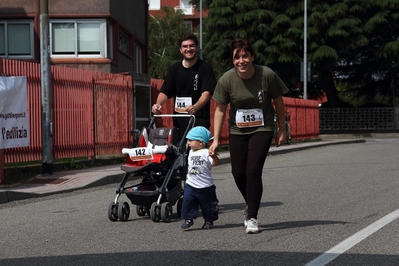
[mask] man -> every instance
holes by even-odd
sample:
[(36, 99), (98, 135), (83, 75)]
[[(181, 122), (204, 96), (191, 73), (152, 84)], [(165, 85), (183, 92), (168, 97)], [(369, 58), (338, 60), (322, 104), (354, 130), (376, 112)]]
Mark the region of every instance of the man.
[[(152, 113), (156, 114), (160, 114), (162, 109), (162, 105), (170, 98), (174, 97), (174, 114), (186, 114), (195, 115), (195, 126), (203, 126), (208, 129), (210, 128), (210, 99), (216, 85), (216, 79), (212, 68), (210, 64), (202, 60), (197, 57), (198, 47), (198, 39), (193, 33), (185, 34), (179, 39), (179, 49), (183, 57), (182, 61), (177, 62), (171, 66), (165, 78), (156, 102), (152, 107)], [(180, 140), (188, 124), (188, 118), (180, 117), (173, 117), (173, 125), (179, 129)]]

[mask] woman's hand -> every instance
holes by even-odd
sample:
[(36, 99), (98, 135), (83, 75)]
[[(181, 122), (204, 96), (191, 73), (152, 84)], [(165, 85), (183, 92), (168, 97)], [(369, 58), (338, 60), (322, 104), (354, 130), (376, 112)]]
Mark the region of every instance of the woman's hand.
[(277, 147), (278, 147), (283, 144), (285, 143), (286, 136), (286, 132), (284, 128), (283, 130), (278, 130), (277, 135), (275, 140), (276, 146)]
[(218, 143), (214, 141), (213, 142), (212, 144), (208, 149), (209, 156), (214, 157), (212, 156), (216, 156), (218, 155), (216, 151), (217, 147), (218, 147)]

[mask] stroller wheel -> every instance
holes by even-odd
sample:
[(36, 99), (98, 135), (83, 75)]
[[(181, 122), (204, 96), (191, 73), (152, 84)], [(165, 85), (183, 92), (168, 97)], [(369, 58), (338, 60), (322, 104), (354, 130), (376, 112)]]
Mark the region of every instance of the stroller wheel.
[(149, 212), (149, 208), (146, 206), (142, 206), (136, 205), (136, 212), (138, 216), (144, 216)]
[(118, 217), (120, 220), (121, 221), (127, 221), (130, 215), (130, 208), (128, 203), (127, 202), (123, 202), (123, 203), (118, 209)]
[(118, 204), (116, 204), (113, 202), (112, 201), (109, 205), (108, 210), (108, 218), (112, 221), (117, 221), (118, 219)]
[(161, 218), (160, 209), (160, 205), (159, 207), (155, 201), (154, 203), (152, 203), (150, 210), (150, 215), (151, 219), (155, 222), (159, 222)]
[(162, 219), (165, 223), (169, 223), (171, 220), (171, 219), (173, 212), (171, 203), (167, 202), (163, 202), (161, 206), (161, 213)]

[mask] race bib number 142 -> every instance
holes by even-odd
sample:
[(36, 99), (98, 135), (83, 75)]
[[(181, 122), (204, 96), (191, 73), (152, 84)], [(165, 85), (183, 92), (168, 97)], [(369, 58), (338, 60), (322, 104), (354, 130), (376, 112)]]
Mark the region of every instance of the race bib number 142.
[(135, 148), (130, 150), (129, 152), (129, 156), (132, 161), (148, 160), (153, 159), (153, 154), (152, 149), (144, 147), (139, 147), (141, 148)]

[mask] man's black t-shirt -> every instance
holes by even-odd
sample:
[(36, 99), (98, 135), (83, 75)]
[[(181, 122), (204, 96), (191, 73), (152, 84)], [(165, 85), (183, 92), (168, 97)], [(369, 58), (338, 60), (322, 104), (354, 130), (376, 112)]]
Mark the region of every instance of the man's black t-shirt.
[[(168, 98), (174, 97), (174, 105), (176, 102), (176, 97), (192, 97), (192, 104), (195, 104), (201, 96), (203, 92), (208, 91), (212, 94), (216, 85), (216, 79), (212, 68), (210, 64), (198, 58), (197, 61), (191, 68), (185, 68), (180, 61), (171, 66), (165, 78), (162, 86), (160, 92), (166, 94)], [(209, 129), (210, 125), (210, 101), (203, 107), (195, 113), (196, 121), (195, 126), (203, 126)], [(179, 127), (180, 136), (182, 136), (189, 120), (185, 118), (173, 118), (174, 126)]]

